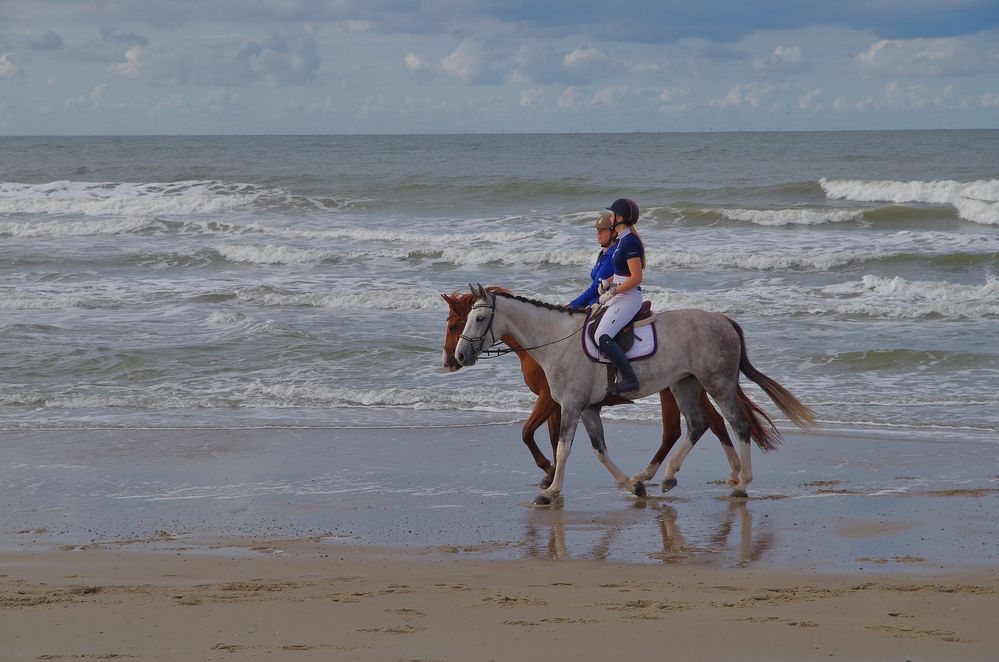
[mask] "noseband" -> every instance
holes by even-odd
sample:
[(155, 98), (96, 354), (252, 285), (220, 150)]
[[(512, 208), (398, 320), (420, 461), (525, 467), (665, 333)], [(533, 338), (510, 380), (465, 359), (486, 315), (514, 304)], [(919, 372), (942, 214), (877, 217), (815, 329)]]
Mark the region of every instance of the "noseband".
[[(472, 345), (473, 353), (473, 357), (478, 357), (485, 347), (486, 337), (486, 333), (493, 338), (490, 347), (499, 344), (492, 330), (495, 311), (496, 296), (493, 292), (489, 303), (478, 303), (472, 306), (470, 314), (476, 310), (484, 308), (491, 310), (488, 324), (485, 330), (481, 336), (474, 337), (470, 337), (462, 333), (460, 337), (468, 342)], [(479, 347), (474, 346), (477, 342)]]

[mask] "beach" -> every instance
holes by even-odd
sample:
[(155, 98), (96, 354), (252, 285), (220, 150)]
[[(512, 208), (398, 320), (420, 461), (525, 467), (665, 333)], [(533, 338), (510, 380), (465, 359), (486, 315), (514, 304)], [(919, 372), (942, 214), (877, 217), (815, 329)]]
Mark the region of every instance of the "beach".
[[(0, 137), (0, 660), (476, 660), (605, 659), (622, 654), (699, 659), (991, 660), (996, 658), (999, 384), (996, 321), (999, 316), (999, 181), (994, 177), (999, 130), (479, 135)], [(717, 441), (707, 434), (686, 460), (674, 490), (661, 493), (662, 469), (642, 500), (616, 487), (578, 429), (562, 496), (552, 507), (534, 507), (541, 475), (522, 444), (520, 426), (535, 403), (512, 356), (449, 373), (441, 367), (447, 307), (440, 295), (492, 283), (549, 304), (565, 304), (585, 289), (597, 249), (592, 227), (599, 211), (621, 196), (637, 201), (648, 260), (641, 291), (656, 311), (697, 308), (726, 314), (742, 326), (751, 362), (816, 412), (817, 430), (796, 431), (749, 379), (741, 384), (784, 432), (776, 453), (754, 452), (749, 499), (730, 499), (729, 469)], [(660, 402), (654, 397), (602, 411), (610, 456), (630, 476), (644, 469), (660, 443)], [(551, 458), (544, 427), (535, 437)]]
[[(852, 432), (788, 433), (780, 451), (755, 455), (750, 499), (728, 499), (727, 466), (716, 441), (707, 435), (688, 458), (676, 488), (665, 495), (651, 482), (648, 499), (638, 499), (616, 488), (579, 433), (570, 458), (564, 500), (552, 507), (530, 506), (541, 473), (531, 463), (514, 424), (445, 428), (26, 431), (0, 433), (0, 502), (6, 515), (0, 541), (0, 659), (319, 660), (603, 659), (616, 653), (781, 659), (993, 659), (999, 638), (994, 628), (999, 575), (995, 542), (999, 478), (993, 444), (887, 440)], [(608, 423), (611, 456), (630, 474), (641, 469), (658, 444), (657, 426)]]

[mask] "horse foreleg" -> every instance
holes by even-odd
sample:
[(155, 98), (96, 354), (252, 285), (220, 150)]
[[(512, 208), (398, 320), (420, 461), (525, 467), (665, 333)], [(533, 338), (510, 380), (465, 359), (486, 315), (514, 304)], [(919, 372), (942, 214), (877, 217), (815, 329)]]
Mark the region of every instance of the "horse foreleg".
[(605, 441), (599, 406), (591, 406), (584, 409), (581, 416), (584, 425), (598, 459), (609, 471), (617, 484), (637, 496), (644, 497), (646, 492), (642, 482), (628, 476), (616, 466), (609, 456)]
[[(547, 424), (552, 452), (553, 458), (556, 457), (560, 430), (561, 426), (561, 407), (551, 397), (550, 392), (546, 392), (547, 397), (551, 402), (551, 408), (552, 412), (547, 419)], [(554, 475), (555, 467), (551, 466), (541, 484), (543, 488), (550, 485)]]
[(702, 388), (700, 398), (700, 405), (710, 429), (719, 440), (730, 466), (730, 476), (726, 481), (726, 485), (736, 485), (741, 468), (741, 462), (729, 436), (724, 419), (711, 404), (706, 393)]
[(698, 381), (692, 377), (687, 377), (672, 386), (671, 389), (687, 424), (687, 433), (680, 447), (667, 464), (662, 487), (663, 491), (667, 491), (678, 485), (675, 475), (679, 472), (683, 462), (701, 436), (707, 430), (708, 426), (700, 406), (700, 395), (702, 388)]
[(652, 480), (658, 471), (667, 455), (681, 435), (680, 416), (680, 411), (677, 405), (676, 400), (669, 388), (660, 391), (661, 417), (663, 427), (661, 445), (645, 469), (633, 478), (638, 481), (647, 481)]
[(563, 404), (561, 411), (561, 422), (558, 447), (556, 453), (555, 473), (551, 485), (539, 494), (534, 503), (540, 505), (548, 505), (560, 494), (563, 488), (565, 473), (566, 462), (571, 451), (572, 442), (580, 419), (581, 408), (577, 403), (567, 406)]
[[(548, 487), (551, 483), (555, 468), (537, 445), (534, 438), (534, 433), (545, 421), (549, 421), (549, 431), (551, 435), (551, 418), (554, 411), (558, 409), (558, 405), (551, 397), (550, 391), (546, 389), (539, 396), (529, 417), (522, 428), (522, 440), (531, 453), (537, 466), (545, 473), (545, 478), (541, 482), (541, 487)], [(553, 443), (553, 458), (555, 454), (556, 443)], [(552, 441), (557, 443), (557, 435)]]

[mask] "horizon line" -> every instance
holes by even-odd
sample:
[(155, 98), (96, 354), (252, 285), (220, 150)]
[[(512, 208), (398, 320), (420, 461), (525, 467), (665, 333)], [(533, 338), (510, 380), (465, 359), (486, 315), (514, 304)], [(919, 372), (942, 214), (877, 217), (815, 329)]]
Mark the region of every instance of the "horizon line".
[(954, 132), (983, 131), (999, 131), (999, 127), (973, 127), (951, 128), (935, 128), (867, 129), (754, 129), (685, 130), (581, 131), (556, 132), (552, 131), (529, 131), (511, 132), (505, 131), (483, 132), (468, 131), (462, 132), (389, 132), (361, 133), (259, 133), (255, 132), (239, 133), (135, 133), (109, 134), (98, 133), (88, 134), (0, 134), (0, 138), (90, 138), (173, 137), (373, 137), (506, 136), (579, 135), (652, 135), (675, 134), (685, 135), (706, 134), (758, 134), (777, 133), (784, 134), (807, 133), (906, 133), (942, 131)]

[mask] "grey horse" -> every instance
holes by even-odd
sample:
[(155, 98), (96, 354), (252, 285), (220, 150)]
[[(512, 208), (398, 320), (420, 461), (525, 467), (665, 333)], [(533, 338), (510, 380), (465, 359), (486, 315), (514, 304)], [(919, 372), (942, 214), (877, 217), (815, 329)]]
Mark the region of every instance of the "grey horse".
[[(667, 387), (671, 388), (688, 427), (681, 447), (668, 462), (662, 489), (672, 489), (684, 458), (708, 427), (699, 405), (700, 390), (705, 388), (739, 440), (740, 472), (731, 497), (745, 497), (752, 478), (749, 435), (754, 424), (760, 427), (759, 408), (739, 405), (739, 371), (760, 386), (794, 424), (804, 428), (815, 424), (814, 413), (782, 386), (753, 367), (746, 352), (742, 328), (727, 316), (694, 309), (659, 312), (655, 322), (660, 349), (650, 358), (633, 363), (642, 388), (626, 395), (634, 399), (654, 394)], [(549, 304), (501, 292), (487, 292), (481, 285), (470, 288), (476, 299), (453, 355), (462, 366), (473, 366), (483, 350), (497, 343), (499, 337), (509, 333), (542, 367), (549, 381), (553, 398), (563, 407), (553, 483), (534, 500), (538, 504), (548, 504), (563, 491), (566, 464), (578, 423), (581, 419), (597, 456), (619, 486), (640, 497), (646, 494), (640, 477), (629, 478), (608, 456), (600, 414), (607, 384), (605, 365), (591, 361), (583, 352), (579, 335), (585, 320), (585, 311)]]

